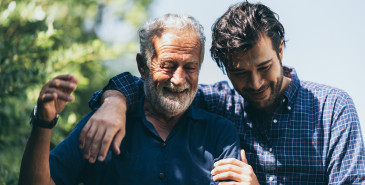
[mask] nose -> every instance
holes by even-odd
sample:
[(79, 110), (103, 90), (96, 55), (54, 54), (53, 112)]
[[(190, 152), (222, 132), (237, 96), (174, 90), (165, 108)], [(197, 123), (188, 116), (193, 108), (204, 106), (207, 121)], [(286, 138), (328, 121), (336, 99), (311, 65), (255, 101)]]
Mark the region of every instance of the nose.
[(264, 83), (264, 81), (260, 73), (258, 72), (252, 72), (251, 77), (249, 84), (250, 84), (250, 88), (254, 90), (259, 90), (262, 86)]
[(186, 82), (186, 73), (182, 67), (178, 67), (174, 72), (172, 77), (170, 81), (172, 81), (170, 82), (177, 86), (184, 85)]

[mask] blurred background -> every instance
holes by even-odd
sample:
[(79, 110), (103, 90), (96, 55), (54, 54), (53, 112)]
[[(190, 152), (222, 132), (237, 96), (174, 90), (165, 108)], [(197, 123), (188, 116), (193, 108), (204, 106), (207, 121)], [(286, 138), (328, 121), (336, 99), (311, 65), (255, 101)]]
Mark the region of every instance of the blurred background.
[[(53, 133), (51, 148), (63, 140), (75, 125), (89, 110), (87, 103), (93, 92), (102, 88), (110, 77), (123, 71), (129, 71), (138, 76), (134, 55), (139, 51), (137, 32), (138, 28), (145, 20), (171, 12), (191, 15), (197, 18), (204, 27), (207, 39), (205, 59), (200, 76), (200, 83), (211, 83), (228, 79), (210, 58), (209, 49), (211, 45), (211, 26), (217, 18), (223, 14), (230, 5), (240, 1), (228, 0), (220, 1), (202, 0), (198, 1), (188, 0), (180, 1), (168, 0), (18, 0), (1, 0), (0, 5), (0, 158), (0, 184), (17, 184), (21, 159), (25, 145), (31, 129), (29, 125), (29, 115), (34, 106), (42, 84), (61, 73), (73, 73), (79, 78), (79, 84), (75, 93), (76, 101), (68, 105), (61, 115), (59, 122)], [(365, 13), (362, 9), (365, 5), (365, 1), (360, 0), (342, 1), (338, 0), (306, 1), (274, 0), (276, 1), (263, 0), (262, 2), (278, 14), (286, 30), (287, 46), (284, 52), (283, 64), (294, 67), (301, 79), (326, 84), (346, 90), (354, 100), (364, 131), (365, 113), (365, 97), (361, 95), (364, 90), (365, 66), (362, 54), (364, 49), (365, 37), (363, 33)]]
[[(51, 149), (64, 139), (75, 125), (89, 110), (87, 103), (93, 92), (102, 88), (108, 81), (110, 77), (123, 70), (134, 71), (134, 61), (130, 59), (128, 55), (135, 55), (139, 48), (137, 40), (136, 31), (140, 24), (149, 17), (149, 7), (153, 0), (15, 0), (0, 0), (0, 7), (0, 131), (0, 185), (7, 184), (17, 184), (21, 159), (31, 128), (29, 124), (29, 116), (35, 104), (42, 85), (58, 74), (65, 73), (74, 73), (80, 81), (74, 94), (76, 101), (68, 105), (62, 113), (58, 124), (53, 131)], [(125, 30), (130, 30), (131, 34), (127, 35), (119, 34), (115, 37), (108, 37), (108, 31), (112, 32), (121, 28)], [(124, 68), (116, 69), (108, 68), (111, 63), (117, 63)]]

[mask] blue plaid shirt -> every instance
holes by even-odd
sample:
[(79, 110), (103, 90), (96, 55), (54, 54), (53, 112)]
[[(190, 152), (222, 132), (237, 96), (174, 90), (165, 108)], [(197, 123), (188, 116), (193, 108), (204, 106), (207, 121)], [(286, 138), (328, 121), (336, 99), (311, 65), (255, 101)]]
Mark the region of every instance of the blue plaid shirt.
[[(248, 163), (252, 166), (257, 177), (261, 184), (365, 184), (365, 153), (359, 120), (353, 101), (345, 91), (320, 84), (300, 80), (293, 68), (284, 67), (284, 75), (292, 79), (290, 84), (283, 96), (280, 103), (270, 120), (269, 127), (265, 126), (265, 119), (260, 112), (254, 110), (235, 90), (230, 88), (227, 82), (219, 82), (213, 85), (200, 85), (197, 94), (193, 103), (197, 106), (214, 113), (220, 114), (233, 121), (238, 129), (241, 141), (241, 147), (245, 150)], [(143, 91), (143, 81), (126, 72), (112, 78), (103, 90), (114, 89), (121, 91), (127, 96), (128, 110), (134, 110)], [(101, 91), (95, 93), (89, 104), (93, 109), (100, 104)]]

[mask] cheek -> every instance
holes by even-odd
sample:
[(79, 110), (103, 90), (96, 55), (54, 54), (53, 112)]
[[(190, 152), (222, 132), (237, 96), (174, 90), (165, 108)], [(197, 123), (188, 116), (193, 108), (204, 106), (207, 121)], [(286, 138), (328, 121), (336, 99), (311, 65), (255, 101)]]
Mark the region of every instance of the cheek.
[(199, 73), (192, 73), (194, 74), (189, 74), (188, 77), (187, 81), (192, 87), (192, 89), (196, 89), (198, 85), (198, 79)]
[(265, 79), (266, 79), (271, 82), (278, 83), (279, 79), (280, 81), (281, 75), (281, 67), (280, 65), (276, 65), (266, 74)]
[(169, 81), (170, 77), (171, 79), (170, 75), (167, 74), (163, 72), (154, 72), (152, 77), (154, 84), (159, 86), (159, 85), (163, 84), (168, 81)]
[(237, 91), (241, 91), (244, 87), (244, 83), (242, 78), (241, 80), (239, 77), (228, 75), (229, 78), (232, 84)]

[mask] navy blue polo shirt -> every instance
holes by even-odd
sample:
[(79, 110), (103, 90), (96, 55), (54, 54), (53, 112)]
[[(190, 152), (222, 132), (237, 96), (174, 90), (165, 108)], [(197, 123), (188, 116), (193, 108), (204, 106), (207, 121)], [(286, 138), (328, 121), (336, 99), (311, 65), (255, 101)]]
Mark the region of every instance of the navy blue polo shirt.
[(92, 112), (82, 119), (66, 139), (50, 152), (50, 165), (51, 175), (56, 184), (76, 184), (83, 182), (85, 185), (90, 184), (104, 185), (113, 184), (170, 184), (174, 185), (179, 184), (218, 184), (213, 181), (210, 172), (213, 168), (213, 164), (218, 160), (225, 158), (235, 158), (239, 159), (239, 138), (236, 130), (233, 124), (228, 120), (220, 116), (205, 111), (194, 106), (190, 106), (180, 120), (174, 127), (164, 142), (151, 123), (146, 120), (141, 101), (137, 112), (127, 115), (126, 135), (121, 144), (121, 155), (115, 155), (110, 149), (104, 162), (98, 162), (91, 164), (83, 158), (83, 151), (78, 148), (78, 139), (82, 129), (94, 112)]

